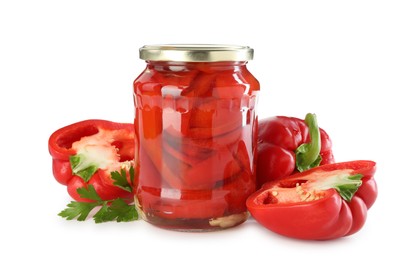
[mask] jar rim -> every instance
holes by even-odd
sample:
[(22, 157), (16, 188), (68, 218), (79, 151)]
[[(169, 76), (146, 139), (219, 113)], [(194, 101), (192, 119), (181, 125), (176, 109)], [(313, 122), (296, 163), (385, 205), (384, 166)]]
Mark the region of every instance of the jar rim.
[(217, 44), (164, 44), (160, 45), (145, 45), (139, 49), (140, 59), (151, 61), (172, 61), (195, 62), (208, 62), (231, 61), (248, 61), (253, 59), (254, 50), (248, 46)]

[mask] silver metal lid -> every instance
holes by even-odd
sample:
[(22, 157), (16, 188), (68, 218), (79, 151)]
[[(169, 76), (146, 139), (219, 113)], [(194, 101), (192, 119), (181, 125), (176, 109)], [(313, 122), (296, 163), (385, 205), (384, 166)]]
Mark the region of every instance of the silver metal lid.
[(253, 59), (253, 49), (247, 46), (227, 45), (205, 44), (170, 44), (168, 45), (146, 45), (140, 48), (140, 59), (154, 61), (171, 61), (194, 62), (207, 62), (230, 61), (247, 61)]

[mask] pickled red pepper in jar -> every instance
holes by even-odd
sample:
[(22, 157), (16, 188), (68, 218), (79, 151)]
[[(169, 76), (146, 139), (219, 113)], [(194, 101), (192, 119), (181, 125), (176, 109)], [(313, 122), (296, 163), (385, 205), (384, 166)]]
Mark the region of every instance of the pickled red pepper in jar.
[(146, 61), (146, 69), (134, 80), (135, 128), (138, 145), (135, 157), (137, 162), (135, 183), (136, 195), (136, 203), (143, 219), (150, 223), (164, 228), (187, 231), (203, 231), (228, 228), (240, 224), (248, 218), (245, 202), (250, 194), (255, 191), (257, 120), (256, 108), (259, 90), (259, 83), (246, 67), (247, 62), (253, 58), (253, 49), (241, 46), (213, 45), (148, 45), (140, 48), (140, 58)]

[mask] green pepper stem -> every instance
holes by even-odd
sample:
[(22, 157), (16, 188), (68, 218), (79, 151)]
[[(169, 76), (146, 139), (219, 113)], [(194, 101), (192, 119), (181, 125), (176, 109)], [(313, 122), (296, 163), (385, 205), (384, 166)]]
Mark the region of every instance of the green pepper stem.
[(321, 145), (320, 132), (315, 114), (308, 113), (305, 118), (305, 122), (308, 126), (310, 138), (310, 143), (305, 143), (299, 146), (296, 150), (296, 165), (297, 169), (301, 172), (310, 169), (319, 165), (321, 161), (320, 151), (321, 149)]
[[(343, 199), (350, 202), (352, 198), (363, 182), (362, 179), (364, 177), (362, 174), (358, 174), (350, 175), (350, 173), (344, 173), (335, 175), (318, 179), (310, 186), (316, 190), (325, 190), (329, 189), (334, 188)], [(325, 174), (321, 175), (325, 177)]]
[(78, 176), (82, 178), (85, 182), (88, 182), (93, 175), (98, 169), (99, 168), (98, 164), (91, 159), (92, 158), (86, 155), (88, 154), (83, 153), (81, 154), (71, 155), (69, 158), (73, 174)]

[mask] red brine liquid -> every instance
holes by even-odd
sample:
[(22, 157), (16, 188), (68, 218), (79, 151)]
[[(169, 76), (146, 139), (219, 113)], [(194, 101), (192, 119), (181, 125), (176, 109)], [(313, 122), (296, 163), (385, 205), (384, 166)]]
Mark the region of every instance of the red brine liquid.
[(147, 61), (147, 67), (134, 82), (135, 128), (138, 145), (135, 158), (137, 162), (135, 172), (136, 203), (143, 219), (153, 224), (164, 228), (187, 231), (205, 231), (233, 227), (245, 221), (248, 216), (245, 201), (250, 194), (255, 191), (255, 177), (257, 125), (256, 107), (259, 89), (259, 83), (246, 68), (246, 62), (191, 62)]

